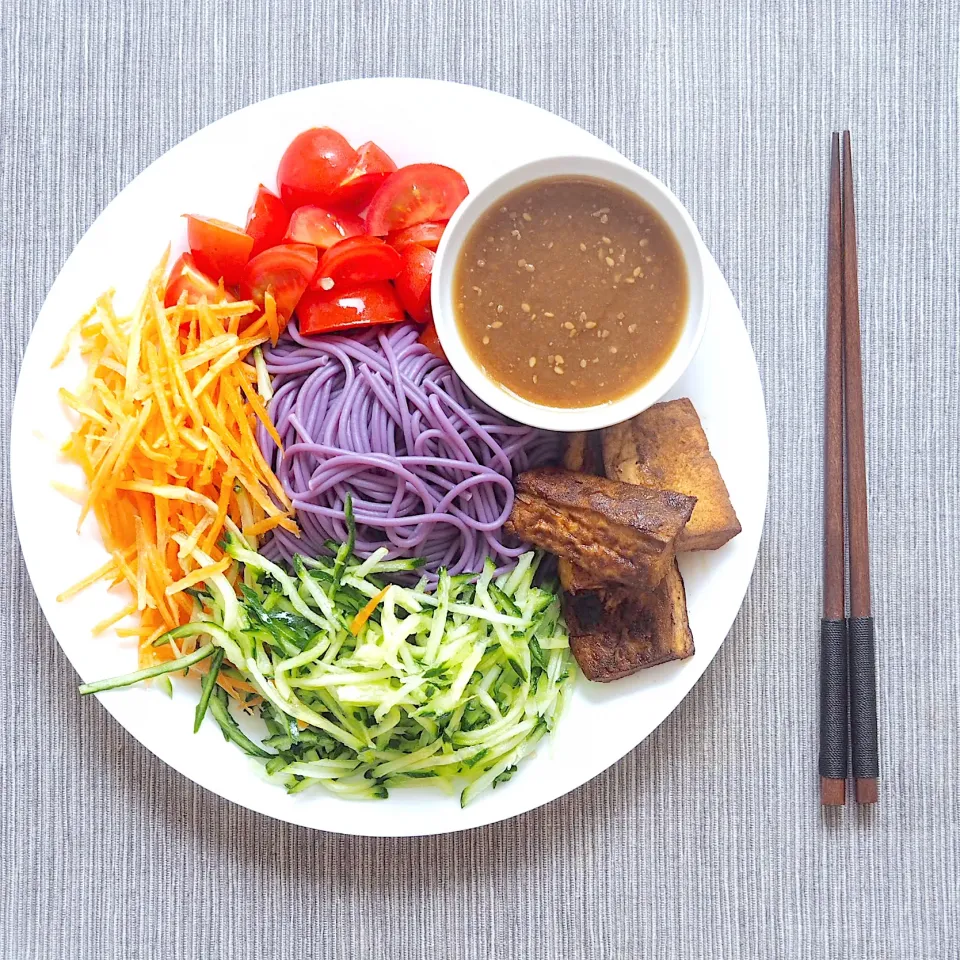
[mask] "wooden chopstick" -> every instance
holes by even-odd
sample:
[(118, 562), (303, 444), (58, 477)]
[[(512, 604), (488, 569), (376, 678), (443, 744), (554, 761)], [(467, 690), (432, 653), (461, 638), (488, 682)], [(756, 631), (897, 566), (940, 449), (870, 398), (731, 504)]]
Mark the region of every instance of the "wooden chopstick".
[(840, 144), (839, 134), (834, 133), (832, 143), (828, 239), (826, 363), (824, 417), (824, 521), (823, 614), (821, 624), (820, 669), (820, 734), (819, 763), (821, 804), (833, 806), (844, 805), (848, 770), (848, 658), (844, 590), (843, 440), (843, 291)]
[(856, 232), (851, 141), (850, 132), (845, 130), (843, 138), (842, 242), (845, 424), (846, 431), (847, 509), (849, 545), (850, 615), (848, 625), (850, 713), (850, 738), (856, 802), (875, 803), (878, 799), (879, 762), (874, 631), (871, 609), (866, 473)]

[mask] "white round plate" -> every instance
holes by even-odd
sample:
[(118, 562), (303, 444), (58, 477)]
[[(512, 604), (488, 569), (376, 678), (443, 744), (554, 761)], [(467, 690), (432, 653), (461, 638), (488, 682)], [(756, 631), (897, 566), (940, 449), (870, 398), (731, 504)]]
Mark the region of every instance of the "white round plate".
[[(72, 253), (45, 301), (22, 363), (14, 410), (11, 443), (12, 485), (17, 525), (26, 563), (43, 610), (61, 646), (85, 682), (134, 669), (136, 643), (110, 634), (92, 638), (91, 626), (129, 602), (99, 585), (62, 604), (56, 595), (105, 561), (105, 553), (92, 519), (76, 534), (79, 507), (50, 487), (53, 480), (81, 487), (82, 475), (57, 452), (71, 429), (56, 390), (79, 383), (84, 365), (75, 352), (55, 370), (50, 365), (71, 325), (102, 291), (114, 286), (119, 308), (130, 308), (167, 244), (186, 246), (182, 213), (193, 212), (242, 223), (259, 181), (271, 186), (282, 150), (297, 132), (314, 125), (331, 125), (356, 144), (373, 138), (400, 163), (435, 161), (459, 169), (474, 190), (501, 174), (507, 166), (562, 152), (614, 156), (612, 149), (575, 125), (533, 106), (486, 90), (442, 82), (405, 79), (375, 79), (340, 82), (297, 91), (251, 106), (214, 123), (182, 142), (140, 174), (102, 213)], [(292, 796), (264, 780), (258, 765), (225, 741), (212, 721), (191, 733), (197, 691), (179, 681), (172, 701), (157, 688), (141, 687), (102, 694), (101, 702), (133, 736), (169, 765), (224, 798), (288, 822), (348, 834), (385, 836), (428, 835), (480, 826), (525, 812), (560, 796), (599, 774), (647, 737), (680, 702), (712, 660), (737, 615), (755, 562), (767, 500), (768, 448), (764, 403), (755, 360), (737, 305), (714, 261), (709, 257), (713, 304), (709, 327), (693, 364), (669, 395), (690, 397), (698, 410), (744, 530), (720, 551), (685, 555), (681, 561), (697, 654), (683, 663), (660, 666), (608, 685), (591, 684), (580, 677), (557, 730), (508, 783), (461, 810), (456, 797), (428, 788), (397, 789), (383, 802), (349, 802), (317, 789)]]

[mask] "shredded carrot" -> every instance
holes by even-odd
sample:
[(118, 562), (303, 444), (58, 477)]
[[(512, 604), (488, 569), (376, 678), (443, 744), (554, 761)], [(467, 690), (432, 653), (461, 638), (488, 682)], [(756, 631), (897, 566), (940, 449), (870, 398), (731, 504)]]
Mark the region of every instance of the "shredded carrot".
[(115, 558), (112, 558), (102, 566), (57, 596), (58, 603), (64, 601), (77, 594), (96, 582), (114, 573), (117, 569), (117, 564)]
[(356, 637), (364, 625), (370, 618), (391, 587), (389, 584), (372, 597), (368, 602), (356, 615), (351, 622), (349, 626), (350, 632)]
[(248, 707), (252, 707), (258, 705), (261, 701), (260, 696), (248, 700), (245, 695), (256, 692), (255, 688), (245, 681), (227, 676), (221, 672), (217, 679), (217, 683), (231, 696), (235, 699), (242, 702)]
[(68, 498), (82, 505), (85, 501), (88, 493), (84, 490), (70, 486), (59, 481), (53, 480), (50, 485), (60, 493)]
[(129, 604), (113, 615), (101, 621), (94, 626), (92, 631), (94, 635), (98, 635), (121, 620), (137, 611), (137, 605), (135, 602)]
[(186, 589), (217, 574), (225, 572), (230, 565), (231, 561), (230, 557), (224, 557), (220, 561), (197, 569), (171, 584), (166, 588), (165, 593), (170, 596)]
[(83, 329), (85, 325), (96, 313), (96, 306), (91, 308), (76, 321), (68, 333), (61, 348), (51, 364), (51, 368), (56, 368), (61, 364), (69, 353), (73, 341), (76, 334)]
[(282, 442), (280, 436), (267, 411), (259, 395), (254, 388), (253, 383), (246, 383), (241, 380), (240, 385), (244, 395), (255, 412), (258, 418), (264, 426), (278, 448), (282, 448)]
[(129, 627), (119, 628), (116, 630), (116, 634), (121, 637), (137, 637), (142, 638), (150, 635), (152, 631), (150, 627), (138, 626), (140, 627)]
[(275, 515), (263, 519), (248, 527), (244, 527), (242, 531), (245, 537), (259, 536), (279, 526), (296, 534), (296, 523), (289, 516), (283, 515)]
[(264, 311), (263, 315), (269, 337), (273, 345), (277, 344), (280, 333), (280, 326), (277, 313), (275, 300), (272, 291), (268, 290), (264, 298)]
[[(86, 376), (74, 391), (61, 390), (61, 398), (77, 425), (62, 452), (82, 467), (87, 482), (84, 492), (57, 486), (64, 494), (83, 497), (81, 519), (93, 514), (112, 559), (59, 596), (63, 601), (101, 579), (129, 586), (133, 603), (96, 627), (105, 630), (129, 614), (138, 614), (140, 625), (121, 628), (124, 636), (138, 636), (141, 668), (176, 655), (172, 644), (154, 648), (151, 643), (165, 631), (189, 621), (196, 613), (195, 602), (185, 589), (215, 574), (229, 572), (232, 562), (218, 543), (225, 530), (249, 540), (279, 526), (297, 534), (289, 502), (255, 442), (258, 422), (276, 436), (257, 388), (256, 368), (244, 361), (252, 349), (279, 334), (275, 305), (268, 297), (266, 314), (240, 332), (242, 318), (253, 311), (253, 303), (226, 301), (211, 304), (163, 306), (166, 258), (163, 258), (130, 317), (117, 315), (110, 290), (71, 329), (58, 362), (62, 361), (76, 341), (87, 366)], [(234, 697), (251, 690), (237, 681), (222, 684)], [(201, 544), (209, 562), (193, 559)]]

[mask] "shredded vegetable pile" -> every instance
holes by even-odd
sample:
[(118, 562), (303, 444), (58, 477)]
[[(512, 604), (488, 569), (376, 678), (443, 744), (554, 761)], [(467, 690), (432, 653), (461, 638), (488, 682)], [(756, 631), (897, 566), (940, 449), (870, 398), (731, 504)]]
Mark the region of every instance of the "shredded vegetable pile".
[[(259, 390), (270, 390), (263, 359), (247, 362), (250, 351), (279, 331), (275, 307), (269, 294), (263, 316), (241, 334), (241, 319), (255, 308), (251, 302), (185, 303), (163, 307), (165, 262), (158, 266), (131, 317), (117, 317), (108, 292), (76, 326), (88, 375), (76, 391), (60, 390), (63, 401), (78, 415), (78, 423), (63, 451), (83, 468), (87, 489), (79, 491), (57, 486), (83, 503), (78, 529), (89, 512), (94, 514), (111, 560), (59, 597), (63, 600), (101, 578), (130, 585), (132, 602), (96, 627), (97, 633), (133, 614), (139, 614), (139, 626), (120, 628), (121, 635), (138, 637), (141, 667), (184, 652), (152, 643), (158, 636), (191, 620), (196, 608), (188, 589), (212, 576), (222, 576), (233, 563), (218, 544), (226, 531), (256, 545), (256, 537), (278, 526), (296, 533), (288, 498), (261, 454), (254, 434), (258, 418), (273, 433)], [(70, 337), (56, 363), (66, 355)]]
[[(526, 553), (509, 573), (496, 577), (491, 560), (480, 574), (453, 576), (441, 570), (436, 589), (426, 590), (426, 578), (413, 588), (386, 582), (386, 578), (418, 569), (422, 560), (389, 560), (384, 547), (363, 561), (352, 554), (352, 542), (332, 547), (336, 556), (314, 560), (295, 557), (293, 576), (229, 535), (225, 552), (243, 568), (240, 594), (222, 572), (208, 573), (204, 592), (192, 591), (200, 611), (196, 620), (157, 639), (162, 646), (207, 636), (210, 642), (173, 661), (123, 677), (83, 686), (82, 693), (93, 693), (165, 674), (209, 660), (196, 715), (197, 729), (208, 708), (228, 739), (265, 763), (266, 773), (294, 793), (317, 784), (351, 798), (386, 798), (389, 788), (428, 779), (450, 790), (466, 780), (459, 799), (464, 806), (481, 791), (509, 779), (519, 762), (556, 723), (572, 678), (568, 639), (555, 586), (534, 586), (538, 555)], [(215, 686), (220, 674), (249, 686), (246, 709), (259, 709), (268, 735), (259, 745), (243, 733), (230, 711), (226, 694)]]

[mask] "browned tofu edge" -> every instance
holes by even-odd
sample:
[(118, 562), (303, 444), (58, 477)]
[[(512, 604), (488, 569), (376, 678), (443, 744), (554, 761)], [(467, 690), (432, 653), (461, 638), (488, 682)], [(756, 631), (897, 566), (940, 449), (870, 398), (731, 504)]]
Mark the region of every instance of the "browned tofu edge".
[[(564, 610), (570, 636), (571, 650), (583, 674), (591, 681), (608, 682), (631, 675), (642, 669), (692, 656), (696, 649), (688, 620), (684, 581), (675, 560), (671, 569), (655, 592), (642, 598), (618, 589), (611, 591), (596, 591), (578, 596), (564, 595)], [(600, 614), (596, 620), (580, 616), (587, 609), (583, 604), (590, 604)]]
[[(603, 449), (604, 469), (610, 478), (651, 488), (670, 488), (697, 497), (698, 501), (690, 520), (678, 539), (677, 548), (679, 552), (717, 549), (741, 532), (741, 526), (696, 410), (689, 398), (681, 398), (654, 405), (631, 420), (603, 430)], [(683, 466), (683, 455), (692, 458), (687, 468)], [(694, 449), (690, 449), (690, 436), (695, 437)], [(664, 458), (670, 469), (660, 467)]]
[[(695, 499), (669, 491), (660, 491), (557, 468), (538, 468), (519, 475), (514, 506), (506, 527), (511, 533), (582, 568), (591, 581), (626, 583), (648, 591), (656, 586), (666, 573), (675, 553), (675, 541), (693, 511)], [(568, 569), (560, 573), (572, 588), (574, 577)]]

